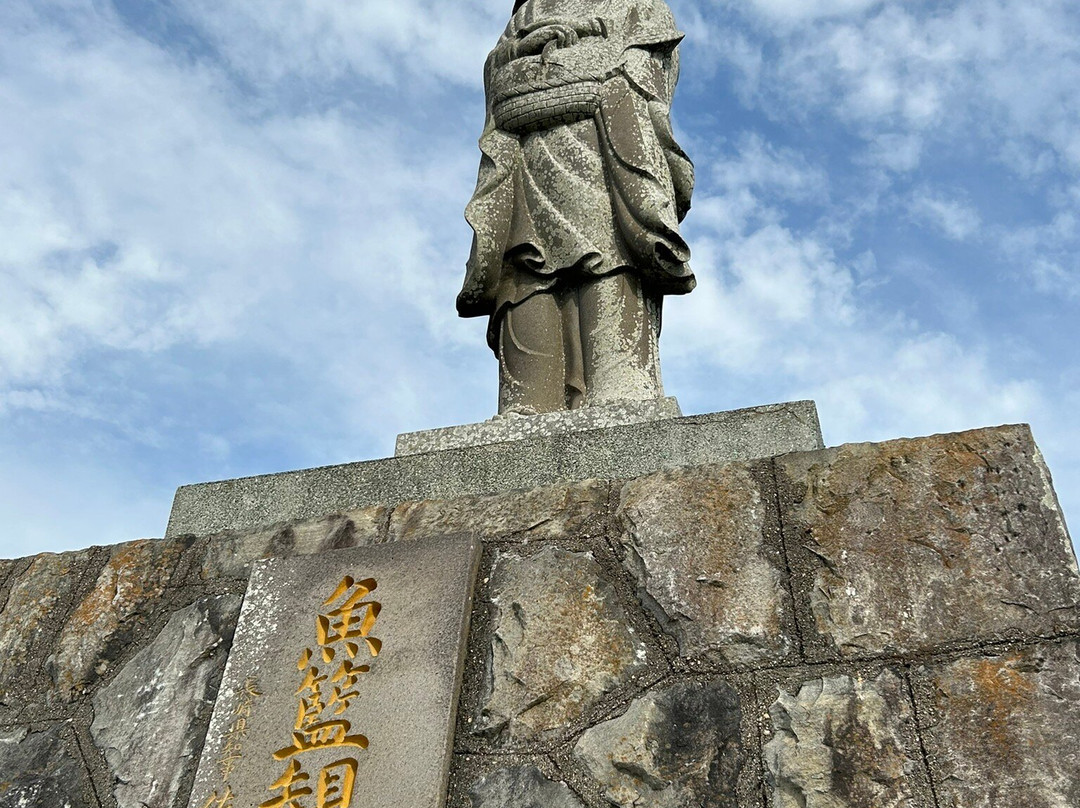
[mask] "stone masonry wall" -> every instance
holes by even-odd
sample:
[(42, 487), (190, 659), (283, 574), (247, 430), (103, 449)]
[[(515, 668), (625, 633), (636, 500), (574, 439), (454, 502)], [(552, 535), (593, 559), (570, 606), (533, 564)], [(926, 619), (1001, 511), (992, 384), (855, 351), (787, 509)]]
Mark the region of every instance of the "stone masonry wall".
[(601, 808), (605, 806), (743, 808), (1074, 808), (1080, 804), (1080, 574), (1046, 469), (1026, 427), (1006, 427), (921, 439), (854, 445), (758, 461), (682, 469), (627, 481), (590, 481), (523, 492), (372, 508), (249, 532), (134, 543), (0, 563), (0, 807), (181, 808), (187, 798), (252, 561), (261, 558), (472, 531), (485, 541), (458, 724), (449, 808)]

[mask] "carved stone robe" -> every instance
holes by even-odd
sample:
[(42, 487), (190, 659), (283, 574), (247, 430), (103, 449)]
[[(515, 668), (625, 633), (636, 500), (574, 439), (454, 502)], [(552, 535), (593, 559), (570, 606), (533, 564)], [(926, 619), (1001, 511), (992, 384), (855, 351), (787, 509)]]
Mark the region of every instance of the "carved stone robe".
[[(647, 295), (685, 294), (697, 283), (688, 265), (689, 249), (678, 228), (689, 207), (693, 186), (693, 166), (673, 136), (668, 112), (679, 71), (677, 47), (682, 37), (664, 0), (527, 0), (519, 6), (486, 64), (487, 120), (480, 144), (482, 155), (477, 187), (465, 215), (475, 234), (465, 282), (456, 302), (460, 316), (489, 316), (488, 342), (497, 351), (499, 318), (507, 307), (565, 284), (624, 271), (635, 273)], [(540, 53), (530, 52), (530, 35), (555, 24), (577, 31), (569, 41), (551, 40)]]

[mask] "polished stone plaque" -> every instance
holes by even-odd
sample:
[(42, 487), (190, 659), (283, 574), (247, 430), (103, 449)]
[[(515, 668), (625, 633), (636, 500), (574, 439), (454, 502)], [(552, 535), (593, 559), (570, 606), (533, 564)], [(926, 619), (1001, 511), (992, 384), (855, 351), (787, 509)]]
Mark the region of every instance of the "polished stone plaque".
[(466, 536), (407, 543), (395, 543), (259, 563), (253, 572), (192, 792), (191, 808), (384, 808), (389, 805), (435, 808), (445, 803), (454, 722), (473, 588), (480, 551), (479, 542)]

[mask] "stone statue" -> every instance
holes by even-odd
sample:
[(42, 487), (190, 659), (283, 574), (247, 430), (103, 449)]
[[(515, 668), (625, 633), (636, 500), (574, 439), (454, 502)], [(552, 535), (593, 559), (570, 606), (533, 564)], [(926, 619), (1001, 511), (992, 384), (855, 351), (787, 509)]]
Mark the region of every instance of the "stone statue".
[(682, 37), (664, 0), (517, 0), (512, 18), (486, 64), (487, 121), (480, 142), (482, 157), (476, 189), (465, 215), (476, 233), (464, 284), (456, 302), (460, 316), (489, 316), (488, 342), (500, 361), (499, 413), (533, 414), (627, 401), (653, 400), (663, 397), (657, 346), (663, 295), (689, 293), (696, 284), (679, 224), (689, 209), (694, 180), (692, 163), (675, 141), (668, 113), (679, 70), (678, 45)]

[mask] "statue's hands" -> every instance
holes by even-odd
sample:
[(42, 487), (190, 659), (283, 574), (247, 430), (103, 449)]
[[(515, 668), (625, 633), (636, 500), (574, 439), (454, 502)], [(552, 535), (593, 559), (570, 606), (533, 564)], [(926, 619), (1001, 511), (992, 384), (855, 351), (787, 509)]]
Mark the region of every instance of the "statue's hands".
[(569, 47), (577, 43), (579, 38), (577, 31), (572, 26), (556, 22), (547, 22), (537, 24), (515, 43), (514, 49), (517, 57), (531, 56), (540, 53), (549, 53), (551, 49)]

